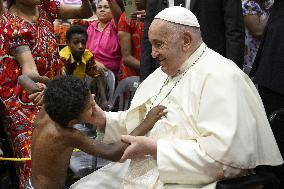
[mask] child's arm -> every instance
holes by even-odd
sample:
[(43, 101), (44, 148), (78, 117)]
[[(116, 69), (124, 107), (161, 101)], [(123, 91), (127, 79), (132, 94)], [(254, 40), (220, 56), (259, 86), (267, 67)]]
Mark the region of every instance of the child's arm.
[[(128, 144), (118, 141), (116, 143), (110, 144), (105, 144), (98, 141), (94, 140), (83, 134), (79, 131), (76, 130), (73, 135), (70, 139), (70, 143), (74, 148), (78, 148), (85, 152), (93, 155), (102, 157), (108, 159), (112, 161), (119, 161), (125, 149), (127, 148)], [(137, 136), (141, 136), (145, 135), (148, 131), (152, 129), (154, 125), (160, 118), (166, 114), (166, 107), (160, 105), (155, 107), (147, 114), (147, 115), (144, 121), (130, 133), (130, 135)]]
[(96, 79), (97, 84), (98, 92), (100, 96), (101, 101), (100, 106), (103, 110), (108, 110), (108, 104), (106, 94), (105, 83), (104, 78), (104, 74), (105, 74), (103, 70), (98, 68), (96, 64), (96, 63), (93, 58), (89, 60), (86, 66), (86, 74)]
[(109, 106), (108, 106), (109, 104), (107, 100), (106, 93), (105, 82), (103, 77), (97, 77), (97, 82), (98, 92), (100, 96), (101, 101), (100, 105), (103, 110), (107, 110), (107, 111), (109, 110)]

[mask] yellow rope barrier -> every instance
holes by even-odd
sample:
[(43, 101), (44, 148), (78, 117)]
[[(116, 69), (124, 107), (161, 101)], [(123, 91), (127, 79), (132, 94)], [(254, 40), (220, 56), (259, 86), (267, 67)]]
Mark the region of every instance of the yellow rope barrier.
[[(0, 157), (0, 161), (13, 161), (17, 162), (24, 161), (29, 161), (32, 159), (30, 158), (10, 158)], [(80, 150), (78, 149), (74, 149), (73, 152), (80, 152)]]
[(32, 159), (30, 158), (8, 158), (0, 157), (0, 161), (29, 161)]

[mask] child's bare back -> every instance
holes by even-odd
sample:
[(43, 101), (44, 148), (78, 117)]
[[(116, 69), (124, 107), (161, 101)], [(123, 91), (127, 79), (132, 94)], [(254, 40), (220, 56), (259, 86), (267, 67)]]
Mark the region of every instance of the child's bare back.
[(31, 182), (34, 188), (44, 189), (45, 188), (60, 189), (64, 188), (65, 180), (69, 163), (73, 148), (70, 144), (69, 137), (74, 132), (74, 128), (63, 128), (51, 120), (45, 112), (41, 110), (36, 121), (35, 126), (32, 137), (32, 153)]

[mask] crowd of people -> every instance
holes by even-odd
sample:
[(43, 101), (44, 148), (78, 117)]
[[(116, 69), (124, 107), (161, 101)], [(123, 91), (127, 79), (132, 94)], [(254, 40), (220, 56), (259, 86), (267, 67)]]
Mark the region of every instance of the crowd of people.
[[(283, 153), (284, 137), (283, 132), (272, 130), (267, 118), (272, 113), (284, 107), (284, 66), (283, 46), (284, 0), (128, 0), (0, 0), (0, 98), (1, 104), (0, 127), (7, 136), (14, 157), (33, 159), (15, 164), (20, 189), (64, 188), (69, 161), (73, 148), (78, 148), (88, 153), (121, 163), (112, 163), (76, 182), (70, 187), (76, 189), (102, 188), (147, 189), (182, 188), (215, 188), (218, 180), (252, 174), (254, 168), (264, 165), (279, 166), (274, 172), (284, 187)], [(141, 82), (132, 100), (130, 108), (126, 111), (112, 112), (106, 111), (109, 103), (104, 76), (106, 71), (113, 72), (117, 82), (131, 76), (140, 76)], [(86, 123), (105, 133), (103, 142), (98, 142), (77, 131), (73, 126), (82, 123)], [(100, 101), (95, 102), (92, 92), (100, 96)], [(276, 123), (276, 128), (283, 127), (284, 120)], [(96, 85), (96, 90), (92, 91), (92, 85)], [(57, 165), (50, 169), (50, 164)]]

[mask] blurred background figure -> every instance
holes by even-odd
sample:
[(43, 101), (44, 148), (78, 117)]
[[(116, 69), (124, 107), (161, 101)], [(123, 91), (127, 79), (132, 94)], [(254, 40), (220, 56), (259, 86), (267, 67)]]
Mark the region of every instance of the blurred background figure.
[(0, 15), (1, 15), (8, 10), (8, 2), (5, 0), (0, 0)]
[(138, 12), (133, 14), (132, 18), (128, 18), (126, 12), (123, 12), (120, 18), (118, 25), (118, 35), (121, 48), (122, 57), (123, 57), (120, 67), (119, 78), (121, 80), (127, 77), (132, 76), (140, 76), (140, 65), (141, 53), (142, 43), (144, 28), (144, 20), (145, 14), (146, 4), (145, 0), (135, 0), (135, 2)]
[[(250, 75), (258, 85), (259, 92), (263, 102), (266, 112), (267, 116), (269, 116), (274, 112), (284, 108), (284, 56), (283, 52), (284, 46), (284, 0), (275, 0), (271, 11), (263, 37), (263, 39), (259, 47), (259, 50), (256, 56)], [(282, 157), (284, 157), (283, 151), (284, 147), (284, 132), (283, 127), (284, 123), (284, 119), (280, 119), (273, 123), (274, 127), (272, 129), (279, 148), (282, 153)], [(281, 166), (274, 170), (281, 182), (280, 188), (284, 188), (284, 165)]]
[(243, 70), (248, 74), (251, 69), (253, 63), (260, 44), (269, 15), (268, 10), (271, 6), (268, 1), (264, 0), (242, 0), (242, 6), (244, 18), (245, 28), (245, 47), (244, 66)]
[(1, 16), (4, 10), (4, 4), (3, 0), (0, 0), (0, 14)]
[(116, 75), (118, 74), (119, 66), (121, 59), (121, 50), (117, 34), (117, 25), (122, 12), (119, 6), (115, 0), (99, 0), (97, 6), (96, 13), (98, 20), (91, 23), (87, 29), (88, 37), (86, 47), (93, 53), (96, 63), (97, 61), (97, 66), (105, 70), (109, 69)]
[[(66, 4), (79, 5), (83, 2), (80, 0), (62, 0), (60, 1)], [(93, 0), (94, 3), (97, 3), (97, 0)]]

